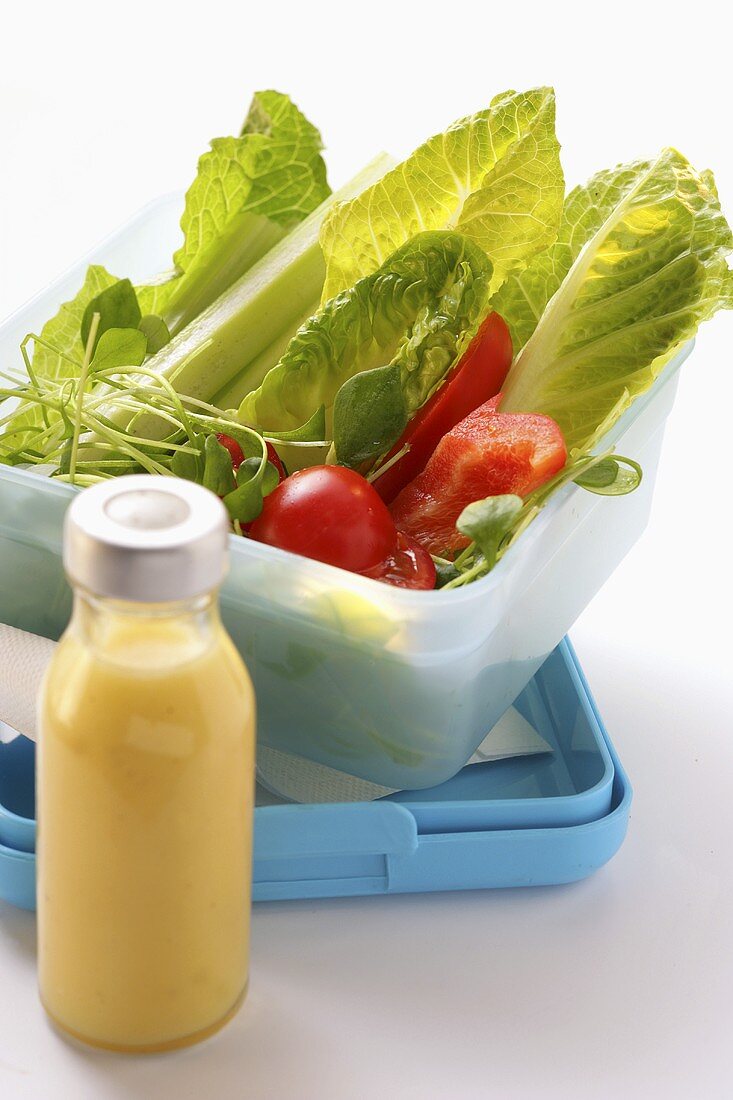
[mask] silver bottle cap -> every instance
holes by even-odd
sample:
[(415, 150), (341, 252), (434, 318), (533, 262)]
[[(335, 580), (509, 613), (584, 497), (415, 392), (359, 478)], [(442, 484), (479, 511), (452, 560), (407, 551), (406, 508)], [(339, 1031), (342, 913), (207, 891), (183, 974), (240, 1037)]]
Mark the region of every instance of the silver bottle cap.
[(227, 572), (229, 519), (222, 501), (206, 488), (185, 480), (161, 476), (133, 475), (104, 481), (82, 491), (71, 503), (65, 517), (63, 563), (70, 581), (102, 597), (147, 603), (181, 600), (201, 595), (218, 587)]

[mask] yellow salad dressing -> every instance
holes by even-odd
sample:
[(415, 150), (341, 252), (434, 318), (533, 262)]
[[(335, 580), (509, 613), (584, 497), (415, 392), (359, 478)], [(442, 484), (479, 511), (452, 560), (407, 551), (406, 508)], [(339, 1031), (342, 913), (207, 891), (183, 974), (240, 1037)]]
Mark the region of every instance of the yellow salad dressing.
[[(181, 600), (144, 601), (93, 595), (77, 586), (73, 618), (48, 668), (41, 702), (38, 774), (39, 847), (38, 858), (39, 965), (41, 998), (54, 1023), (73, 1036), (92, 1044), (119, 1050), (163, 1050), (196, 1041), (218, 1029), (237, 1009), (247, 985), (254, 758), (254, 698), (247, 671), (219, 621), (217, 599), (209, 594), (190, 595), (209, 575), (197, 560)], [(70, 554), (72, 580), (89, 568), (91, 582), (126, 595), (135, 590), (128, 573), (119, 583), (88, 563), (79, 547)], [(131, 572), (145, 570), (148, 561), (132, 557)], [(195, 496), (206, 491), (191, 485), (180, 492)], [(164, 586), (176, 593), (175, 577), (167, 577)], [(132, 478), (125, 481), (160, 483), (158, 478)]]

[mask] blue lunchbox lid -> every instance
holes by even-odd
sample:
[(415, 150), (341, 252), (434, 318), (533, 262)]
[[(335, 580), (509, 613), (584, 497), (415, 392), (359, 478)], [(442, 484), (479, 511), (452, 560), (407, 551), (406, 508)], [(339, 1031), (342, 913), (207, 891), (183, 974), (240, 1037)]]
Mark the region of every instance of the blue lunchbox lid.
[[(514, 705), (550, 744), (553, 753), (470, 766), (436, 788), (396, 794), (374, 802), (320, 805), (269, 805), (256, 808), (253, 899), (266, 900), (551, 884), (577, 880), (593, 872), (616, 853), (626, 833), (632, 790), (605, 730), (572, 646), (566, 638), (546, 661)], [(30, 910), (35, 904), (34, 744), (23, 737), (0, 746), (0, 898)]]

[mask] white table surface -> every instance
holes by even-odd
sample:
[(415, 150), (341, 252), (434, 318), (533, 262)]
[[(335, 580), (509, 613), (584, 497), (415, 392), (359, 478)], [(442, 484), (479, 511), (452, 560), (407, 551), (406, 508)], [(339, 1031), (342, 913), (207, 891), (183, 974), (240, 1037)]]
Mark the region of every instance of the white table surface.
[[(254, 914), (251, 996), (237, 1019), (209, 1043), (174, 1055), (126, 1058), (78, 1050), (58, 1038), (44, 1022), (35, 990), (34, 916), (0, 904), (0, 1100), (362, 1100), (536, 1100), (721, 1098), (733, 1095), (733, 875), (733, 778), (730, 410), (733, 406), (732, 317), (707, 326), (686, 367), (667, 435), (652, 519), (646, 534), (576, 625), (572, 637), (635, 791), (629, 836), (614, 861), (586, 882), (557, 888), (259, 905)], [(567, 177), (573, 182), (599, 166), (639, 155), (671, 139), (700, 164), (714, 166), (729, 217), (733, 209), (733, 155), (729, 139), (729, 41), (708, 19), (702, 46), (689, 22), (660, 11), (620, 0), (598, 41), (581, 6), (571, 5), (558, 23), (557, 4), (492, 5), (486, 25), (440, 39), (441, 66), (420, 62), (433, 56), (446, 8), (424, 0), (419, 8), (374, 0), (359, 27), (359, 55), (332, 44), (351, 35), (335, 4), (277, 7), (288, 33), (274, 35), (269, 12), (208, 2), (212, 39), (182, 16), (185, 6), (129, 1), (111, 39), (100, 40), (99, 5), (75, 0), (61, 6), (39, 1), (6, 12), (0, 98), (0, 134), (4, 155), (0, 313), (4, 315), (148, 198), (180, 186), (205, 138), (233, 127), (252, 88), (274, 86), (291, 91), (327, 134), (334, 181), (347, 178), (378, 147), (407, 148), (451, 118), (482, 105), (493, 92), (549, 79), (557, 83)], [(410, 46), (410, 66), (390, 68), (385, 31)], [(375, 56), (384, 60), (384, 75), (364, 89)], [(597, 79), (615, 70), (624, 57), (623, 81)], [(489, 52), (490, 40), (514, 46)]]

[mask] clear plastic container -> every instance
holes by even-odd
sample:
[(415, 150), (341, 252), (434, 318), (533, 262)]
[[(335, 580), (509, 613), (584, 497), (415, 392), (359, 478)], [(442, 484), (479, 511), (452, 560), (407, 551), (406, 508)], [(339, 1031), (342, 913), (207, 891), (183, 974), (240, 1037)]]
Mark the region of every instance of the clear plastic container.
[[(626, 834), (632, 796), (629, 781), (609, 739), (572, 646), (566, 638), (552, 654), (517, 700), (516, 706), (552, 746), (554, 752), (470, 766), (441, 786), (365, 803), (290, 805), (267, 802), (256, 809), (252, 899), (261, 901), (558, 884), (585, 878), (616, 853)], [(25, 849), (0, 844), (0, 898), (28, 910), (35, 907), (34, 743), (22, 737), (0, 747), (0, 825), (11, 816), (25, 831)]]
[[(668, 365), (651, 392), (638, 400), (603, 441), (641, 463), (645, 476), (638, 491), (621, 498), (596, 496), (572, 485), (560, 491), (491, 574), (466, 588), (447, 592), (406, 592), (244, 539), (231, 538), (231, 572), (222, 593), (223, 620), (244, 657), (254, 681), (258, 701), (260, 741), (391, 787), (414, 789), (439, 784), (457, 772), (530, 679), (641, 534), (649, 516), (665, 421), (674, 401), (679, 367), (692, 348), (690, 344)], [(29, 472), (0, 466), (0, 621), (55, 638), (65, 626), (71, 605), (60, 561), (62, 515), (74, 490)], [(180, 199), (171, 196), (151, 206), (0, 327), (0, 362), (19, 364), (18, 343), (78, 289), (88, 261), (103, 262), (110, 270), (139, 280), (166, 266), (176, 242)]]

